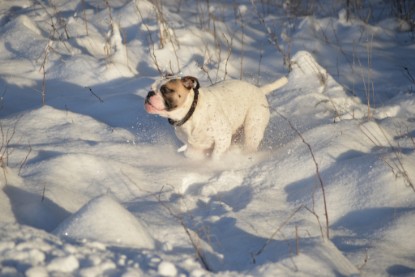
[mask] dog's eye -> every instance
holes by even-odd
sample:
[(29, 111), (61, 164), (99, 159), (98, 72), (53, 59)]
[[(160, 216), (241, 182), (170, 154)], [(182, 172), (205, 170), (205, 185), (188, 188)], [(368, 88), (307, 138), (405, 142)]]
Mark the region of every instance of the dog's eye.
[(169, 94), (174, 92), (174, 90), (170, 89), (166, 86), (162, 86), (160, 89), (160, 92), (163, 94)]

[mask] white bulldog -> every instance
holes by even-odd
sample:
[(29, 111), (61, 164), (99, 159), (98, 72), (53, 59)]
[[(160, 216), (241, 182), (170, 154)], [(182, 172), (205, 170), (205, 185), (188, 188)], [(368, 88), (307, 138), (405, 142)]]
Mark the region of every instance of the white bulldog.
[(177, 137), (185, 144), (184, 149), (186, 157), (199, 159), (209, 157), (217, 159), (230, 148), (232, 142), (237, 138), (243, 138), (243, 148), (246, 153), (256, 151), (263, 138), (265, 130), (269, 122), (270, 114), (266, 95), (271, 92), (281, 87), (287, 83), (287, 78), (283, 77), (272, 83), (264, 86), (258, 87), (246, 82), (238, 80), (231, 80), (223, 81), (208, 87), (201, 88), (197, 78), (190, 76), (180, 78), (176, 77), (167, 77), (155, 83), (145, 99), (145, 108), (148, 113), (155, 114), (168, 118), (169, 122), (174, 126)]

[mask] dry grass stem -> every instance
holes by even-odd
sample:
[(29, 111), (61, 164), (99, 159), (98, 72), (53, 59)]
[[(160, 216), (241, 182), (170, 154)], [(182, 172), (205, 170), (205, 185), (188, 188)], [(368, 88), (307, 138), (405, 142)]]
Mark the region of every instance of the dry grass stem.
[(323, 199), (324, 209), (326, 233), (326, 238), (330, 240), (329, 219), (328, 214), (328, 210), (326, 196), (325, 187), (320, 173), (319, 166), (316, 160), (314, 152), (311, 146), (305, 139), (298, 129), (294, 127), (291, 121), (283, 115), (277, 111), (277, 112), (283, 119), (287, 121), (292, 130), (299, 136), (302, 141), (307, 147), (308, 148), (314, 164), (315, 165), (316, 175), (319, 181)]

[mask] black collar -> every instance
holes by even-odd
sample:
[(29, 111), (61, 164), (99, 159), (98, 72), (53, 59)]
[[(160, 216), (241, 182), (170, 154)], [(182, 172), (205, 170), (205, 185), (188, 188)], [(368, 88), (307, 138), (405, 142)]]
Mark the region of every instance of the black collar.
[(194, 91), (194, 98), (191, 107), (188, 112), (184, 118), (178, 121), (173, 120), (169, 118), (168, 117), (168, 122), (172, 125), (176, 127), (182, 126), (184, 124), (188, 121), (193, 114), (196, 108), (198, 100), (199, 93), (198, 88), (195, 88)]

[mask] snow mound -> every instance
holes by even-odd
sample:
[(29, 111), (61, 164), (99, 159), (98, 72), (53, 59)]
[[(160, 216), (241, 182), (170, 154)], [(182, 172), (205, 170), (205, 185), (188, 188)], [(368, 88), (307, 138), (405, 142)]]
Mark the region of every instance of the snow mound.
[[(364, 118), (366, 106), (362, 105), (359, 99), (347, 93), (346, 89), (337, 82), (315, 59), (312, 54), (306, 51), (299, 51), (292, 57), (291, 64), (291, 71), (288, 77), (289, 83), (282, 90), (289, 94), (285, 96), (288, 106), (282, 106), (287, 114), (294, 115), (298, 115), (306, 110), (306, 114), (315, 114), (316, 119), (329, 119), (336, 122), (342, 120)], [(302, 103), (303, 109), (298, 109), (298, 102)], [(273, 101), (274, 105), (277, 102)], [(294, 102), (295, 104), (291, 107)]]
[(100, 196), (90, 201), (77, 212), (60, 224), (53, 233), (62, 237), (69, 237), (75, 239), (79, 239), (98, 240), (110, 244), (139, 248), (143, 248), (154, 249), (155, 243), (153, 239), (147, 231), (145, 226), (135, 217), (117, 202), (108, 196)]

